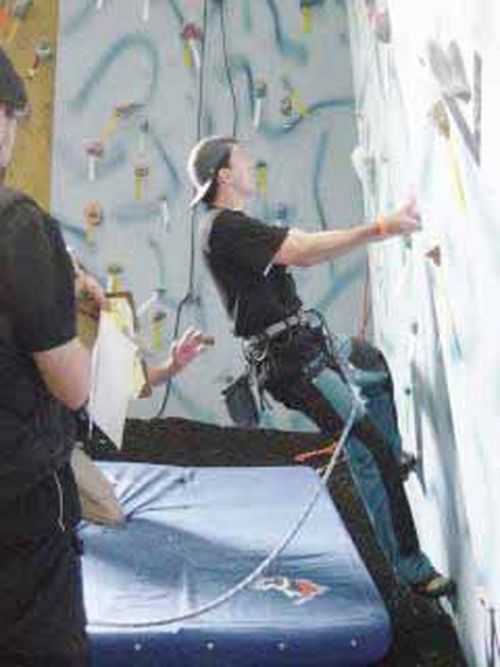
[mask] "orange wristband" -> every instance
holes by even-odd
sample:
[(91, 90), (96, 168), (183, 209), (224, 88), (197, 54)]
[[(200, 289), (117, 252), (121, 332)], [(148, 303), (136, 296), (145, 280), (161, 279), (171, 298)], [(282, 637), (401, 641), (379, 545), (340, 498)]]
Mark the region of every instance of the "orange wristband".
[(375, 227), (376, 235), (379, 236), (384, 236), (388, 235), (389, 230), (387, 222), (382, 218), (375, 222)]

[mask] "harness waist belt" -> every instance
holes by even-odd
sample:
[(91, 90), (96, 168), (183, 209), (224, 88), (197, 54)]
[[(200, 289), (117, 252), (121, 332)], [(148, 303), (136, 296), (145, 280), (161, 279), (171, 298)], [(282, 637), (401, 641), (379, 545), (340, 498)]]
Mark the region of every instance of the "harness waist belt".
[(288, 329), (304, 324), (308, 321), (305, 314), (302, 310), (267, 327), (258, 334), (253, 335), (248, 339), (250, 343), (256, 343), (261, 342), (266, 339), (270, 339), (279, 335)]

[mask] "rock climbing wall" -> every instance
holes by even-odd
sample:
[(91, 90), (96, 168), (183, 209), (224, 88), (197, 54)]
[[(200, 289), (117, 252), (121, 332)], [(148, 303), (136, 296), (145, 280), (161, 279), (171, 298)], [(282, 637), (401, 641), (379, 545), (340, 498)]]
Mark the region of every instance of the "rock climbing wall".
[(411, 195), (417, 196), (423, 216), (423, 232), (410, 241), (397, 240), (371, 248), (370, 261), (375, 338), (388, 356), (396, 378), (396, 388), (405, 447), (418, 455), (419, 467), (409, 486), (425, 550), (459, 581), (459, 594), (453, 611), (471, 664), (493, 665), (500, 656), (496, 628), (500, 597), (500, 524), (496, 513), (500, 503), (500, 468), (497, 444), (500, 433), (500, 325), (494, 313), (500, 287), (498, 174), (500, 134), (496, 123), (500, 113), (497, 74), (500, 39), (500, 8), (491, 0), (445, 0), (424, 4), (401, 0), (353, 0), (349, 6), (359, 143), (352, 158), (363, 184), (366, 213), (374, 217)]
[[(252, 211), (273, 224), (289, 224), (313, 231), (356, 223), (361, 219), (361, 191), (349, 158), (356, 139), (346, 10), (343, 1), (301, 3), (297, 0), (183, 0), (65, 0), (60, 3), (60, 17), (54, 145), (52, 209), (62, 222), (67, 240), (102, 281), (132, 289), (141, 315), (144, 343), (150, 360), (164, 358), (174, 334), (192, 324), (216, 335), (216, 345), (173, 383), (164, 413), (223, 423), (228, 421), (220, 393), (229, 377), (235, 377), (243, 368), (243, 358), (198, 253), (196, 216), (193, 220), (187, 206), (192, 193), (184, 175), (188, 152), (200, 134), (235, 132), (247, 142), (256, 166), (258, 194)], [(362, 255), (296, 275), (307, 304), (321, 307), (339, 331), (355, 332), (360, 325), (361, 294), (367, 259)], [(277, 408), (265, 414), (264, 425), (286, 428), (311, 428), (300, 418)], [(132, 414), (150, 418), (160, 409), (164, 392), (158, 390), (152, 400), (136, 402)]]

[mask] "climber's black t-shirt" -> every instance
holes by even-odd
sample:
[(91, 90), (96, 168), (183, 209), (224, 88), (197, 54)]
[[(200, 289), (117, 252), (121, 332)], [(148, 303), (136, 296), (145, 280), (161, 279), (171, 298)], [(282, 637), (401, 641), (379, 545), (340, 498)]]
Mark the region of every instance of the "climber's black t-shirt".
[(235, 335), (245, 338), (260, 333), (268, 326), (296, 312), (302, 305), (296, 291), (295, 282), (286, 267), (272, 264), (272, 260), (289, 232), (289, 228), (267, 225), (239, 211), (225, 209), (209, 214), (204, 227), (203, 252), (209, 268), (221, 295), (226, 310), (233, 322)]

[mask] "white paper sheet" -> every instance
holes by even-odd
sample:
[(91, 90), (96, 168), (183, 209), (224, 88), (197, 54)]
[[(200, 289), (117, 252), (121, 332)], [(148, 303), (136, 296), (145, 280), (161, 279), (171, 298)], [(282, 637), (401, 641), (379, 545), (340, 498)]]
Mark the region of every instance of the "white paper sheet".
[(88, 412), (92, 421), (106, 434), (117, 447), (121, 448), (126, 415), (129, 402), (134, 394), (134, 365), (138, 349), (135, 343), (126, 336), (117, 325), (113, 315), (102, 310), (100, 320), (98, 334), (93, 354), (92, 380)]

